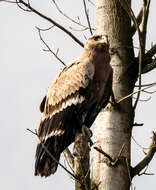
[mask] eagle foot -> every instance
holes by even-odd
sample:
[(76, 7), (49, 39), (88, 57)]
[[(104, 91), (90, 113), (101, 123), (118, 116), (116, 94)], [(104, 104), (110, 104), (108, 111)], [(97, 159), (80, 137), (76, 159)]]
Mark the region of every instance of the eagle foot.
[(89, 128), (84, 125), (82, 125), (82, 133), (88, 137), (89, 138), (91, 138), (93, 134), (92, 133), (92, 132)]
[(82, 125), (82, 134), (84, 134), (88, 139), (88, 140), (90, 147), (94, 144), (93, 143), (91, 139), (91, 138), (93, 134), (91, 130), (87, 127), (84, 125)]

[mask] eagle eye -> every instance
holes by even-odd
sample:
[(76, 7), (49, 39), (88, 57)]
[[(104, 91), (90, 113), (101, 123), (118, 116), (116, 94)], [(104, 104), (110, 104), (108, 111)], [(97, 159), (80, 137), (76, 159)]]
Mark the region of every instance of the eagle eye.
[(98, 41), (100, 38), (100, 36), (95, 36), (94, 39), (96, 41)]

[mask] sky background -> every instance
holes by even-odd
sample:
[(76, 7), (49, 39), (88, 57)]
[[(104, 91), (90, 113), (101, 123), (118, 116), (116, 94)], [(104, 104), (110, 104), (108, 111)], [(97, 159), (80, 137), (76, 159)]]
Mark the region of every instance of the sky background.
[[(5, 190), (9, 189), (16, 190), (20, 189), (27, 190), (36, 189), (40, 190), (57, 189), (73, 189), (74, 181), (70, 178), (66, 172), (59, 168), (56, 174), (46, 178), (34, 177), (34, 158), (37, 141), (36, 137), (25, 129), (28, 128), (34, 130), (38, 127), (41, 115), (39, 111), (39, 106), (41, 101), (44, 96), (49, 85), (56, 75), (63, 67), (51, 54), (43, 51), (44, 46), (40, 40), (35, 26), (42, 28), (47, 28), (51, 26), (48, 22), (29, 12), (25, 12), (21, 10), (14, 4), (0, 2), (0, 58), (0, 87), (1, 91), (0, 96), (1, 115), (0, 120), (1, 125), (0, 142), (1, 151), (0, 162), (0, 188)], [(155, 110), (156, 100), (156, 94), (152, 94), (149, 102), (140, 102), (137, 108), (135, 122), (144, 123), (144, 127), (136, 127), (133, 131), (133, 135), (142, 146), (148, 147), (150, 143), (152, 134), (152, 130), (156, 130), (155, 124), (156, 124)], [(44, 40), (48, 43), (55, 52), (59, 47), (59, 55), (66, 64), (79, 56), (82, 48), (69, 37), (60, 30), (55, 27), (51, 30), (43, 33)], [(81, 27), (72, 24), (57, 12), (54, 5), (49, 1), (43, 1), (33, 0), (31, 3), (34, 7), (55, 20), (67, 28), (71, 26), (75, 28)], [(63, 10), (75, 19), (79, 14), (82, 23), (86, 24), (86, 20), (84, 16), (82, 1), (77, 1), (65, 0), (63, 1), (59, 0), (57, 1)], [(151, 43), (156, 44), (156, 35), (155, 15), (156, 1), (152, 0), (148, 27), (147, 44), (147, 49), (151, 48)], [(156, 186), (156, 175), (148, 176), (135, 177), (133, 184), (136, 188), (144, 190), (148, 188), (154, 190)], [(144, 156), (142, 151), (132, 140), (132, 166), (138, 163)], [(147, 74), (143, 75), (143, 83), (149, 83), (156, 82), (156, 72), (155, 70)], [(87, 38), (90, 36), (89, 32), (73, 32), (81, 41), (85, 42), (84, 34)], [(90, 5), (90, 17), (92, 26), (95, 26), (95, 8)], [(148, 171), (150, 173), (156, 173), (156, 155), (150, 165)], [(133, 5), (135, 12), (139, 10), (140, 4), (138, 0)], [(141, 99), (147, 99), (150, 95), (144, 94)], [(134, 37), (134, 43), (138, 48), (138, 43)], [(65, 161), (62, 155), (62, 163)]]

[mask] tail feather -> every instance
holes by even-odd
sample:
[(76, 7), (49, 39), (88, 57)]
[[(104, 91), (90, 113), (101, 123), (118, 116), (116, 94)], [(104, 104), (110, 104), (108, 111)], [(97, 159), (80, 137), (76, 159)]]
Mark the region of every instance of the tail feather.
[[(77, 118), (74, 111), (74, 106), (71, 106), (56, 114), (52, 117), (47, 118), (42, 121), (41, 119), (41, 121), (38, 132), (39, 137), (44, 145), (57, 161), (59, 162), (60, 156), (61, 153), (73, 142), (75, 138), (75, 134), (81, 130), (80, 126), (79, 126), (78, 122), (76, 122)], [(55, 173), (57, 169), (58, 165), (58, 163), (47, 153), (45, 149), (40, 142), (37, 146), (36, 153), (35, 171), (35, 175), (48, 177), (46, 176), (48, 176)]]
[[(37, 146), (36, 153), (35, 171), (35, 175), (42, 176), (40, 177), (44, 176), (46, 177), (50, 175), (55, 173), (57, 169), (58, 165), (58, 164), (47, 152), (41, 143), (40, 142)], [(68, 132), (66, 131), (63, 135), (59, 136), (53, 136), (44, 141), (43, 143), (46, 148), (59, 163), (60, 155), (73, 141), (74, 141), (76, 132), (74, 131), (76, 130), (69, 130)]]
[[(55, 173), (57, 169), (58, 165), (58, 163), (48, 154), (40, 142), (37, 146), (36, 153), (35, 171), (35, 173), (36, 176), (40, 175), (41, 177), (43, 176), (48, 177), (50, 175)], [(56, 152), (52, 150), (52, 145), (50, 141), (52, 140), (50, 139), (48, 139), (44, 144), (49, 152), (52, 154), (53, 152), (53, 156), (59, 163), (60, 156), (60, 152)]]

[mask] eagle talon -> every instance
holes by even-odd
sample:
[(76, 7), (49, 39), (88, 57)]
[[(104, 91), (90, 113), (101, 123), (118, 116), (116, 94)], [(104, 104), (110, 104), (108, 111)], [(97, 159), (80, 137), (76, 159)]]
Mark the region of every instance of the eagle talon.
[(93, 134), (91, 130), (87, 127), (84, 125), (82, 127), (82, 133), (85, 135), (90, 139), (91, 138)]
[(91, 147), (93, 144), (92, 140), (91, 139), (91, 138), (93, 134), (91, 130), (87, 127), (84, 125), (82, 127), (82, 134), (83, 134), (88, 138), (89, 146)]

